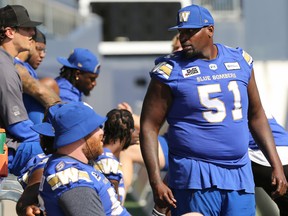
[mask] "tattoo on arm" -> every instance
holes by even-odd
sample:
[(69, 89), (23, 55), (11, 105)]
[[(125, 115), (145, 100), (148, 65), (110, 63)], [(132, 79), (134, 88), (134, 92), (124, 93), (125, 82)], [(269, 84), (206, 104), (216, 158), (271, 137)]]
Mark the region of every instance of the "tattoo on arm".
[(38, 101), (46, 108), (56, 103), (57, 102), (61, 101), (60, 97), (51, 89), (42, 84), (37, 80), (32, 77), (27, 70), (27, 69), (22, 66), (16, 63), (16, 67), (19, 73), (22, 83), (24, 93), (25, 93), (33, 97)]

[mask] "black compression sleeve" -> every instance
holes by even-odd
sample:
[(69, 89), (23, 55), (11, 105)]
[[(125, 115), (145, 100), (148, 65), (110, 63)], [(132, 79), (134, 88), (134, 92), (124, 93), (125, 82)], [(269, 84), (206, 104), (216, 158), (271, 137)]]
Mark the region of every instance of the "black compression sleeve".
[(102, 203), (98, 195), (94, 189), (87, 187), (76, 187), (62, 194), (60, 198), (59, 199), (59, 204), (66, 216), (84, 216), (91, 215), (100, 216), (104, 216), (106, 215), (104, 211)]

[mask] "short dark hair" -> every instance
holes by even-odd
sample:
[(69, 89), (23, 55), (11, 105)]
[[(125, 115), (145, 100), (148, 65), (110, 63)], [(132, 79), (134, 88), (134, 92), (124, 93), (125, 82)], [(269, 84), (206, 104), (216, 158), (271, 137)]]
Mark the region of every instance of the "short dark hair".
[(0, 29), (0, 44), (2, 44), (2, 43), (6, 37), (5, 31), (5, 27), (1, 26)]
[(116, 142), (116, 140), (120, 139), (120, 143), (121, 142), (125, 140), (125, 143), (123, 147), (123, 150), (127, 149), (131, 144), (131, 130), (134, 130), (134, 122), (132, 114), (127, 110), (118, 109), (114, 109), (109, 112), (106, 114), (107, 120), (104, 126), (104, 144), (105, 144), (109, 143), (112, 139), (112, 141)]

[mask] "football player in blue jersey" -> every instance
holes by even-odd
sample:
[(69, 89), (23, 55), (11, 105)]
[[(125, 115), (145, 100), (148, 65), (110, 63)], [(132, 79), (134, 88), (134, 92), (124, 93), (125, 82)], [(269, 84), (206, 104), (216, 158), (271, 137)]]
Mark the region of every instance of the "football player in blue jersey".
[[(122, 109), (127, 110), (132, 113), (134, 124), (135, 130), (132, 135), (132, 144), (134, 145), (129, 146), (129, 148), (123, 151), (121, 151), (120, 156), (120, 161), (122, 164), (122, 171), (123, 171), (125, 191), (127, 192), (129, 189), (133, 181), (134, 163), (140, 164), (138, 165), (145, 166), (141, 152), (139, 143), (140, 121), (140, 116), (134, 113), (133, 114), (132, 108), (127, 102), (123, 102), (118, 104), (118, 109)], [(158, 155), (159, 159), (159, 163), (161, 171), (167, 171), (168, 167), (168, 146), (166, 140), (163, 135), (159, 136), (158, 137), (159, 149), (159, 153)], [(166, 131), (165, 127), (163, 130)]]
[[(26, 74), (39, 81), (41, 85), (44, 84), (49, 88), (55, 91), (56, 94), (59, 95), (59, 88), (54, 78), (47, 77), (40, 79), (39, 78), (36, 70), (44, 59), (46, 55), (46, 38), (44, 34), (37, 28), (35, 28), (35, 33), (32, 37), (31, 43), (32, 43), (31, 47), (29, 51), (20, 52), (14, 59), (15, 64), (19, 67), (23, 67), (27, 69), (28, 73)], [(45, 108), (39, 101), (35, 99), (35, 96), (32, 96), (24, 92), (23, 95), (23, 101), (28, 114), (29, 119), (35, 124), (41, 123), (43, 119)], [(24, 82), (28, 79), (22, 77), (22, 82), (26, 83)], [(60, 102), (60, 97), (59, 100)]]
[(102, 117), (95, 113), (93, 109), (81, 102), (73, 102), (66, 104), (57, 104), (49, 108), (49, 112), (51, 123), (44, 123), (32, 126), (32, 129), (40, 134), (54, 136), (54, 148), (57, 150), (49, 158), (45, 166), (41, 183), (39, 189), (41, 198), (40, 204), (44, 205), (46, 214), (49, 215), (100, 215), (121, 215), (126, 216), (130, 215), (117, 199), (117, 195), (109, 180), (100, 172), (94, 169), (91, 164), (103, 151), (103, 135), (102, 124), (106, 121), (106, 117)]
[(119, 160), (120, 154), (122, 151), (126, 150), (129, 146), (133, 144), (131, 141), (134, 130), (134, 121), (131, 113), (127, 110), (113, 109), (106, 114), (107, 120), (104, 126), (104, 143), (103, 148), (104, 152), (96, 159), (96, 163), (94, 167), (105, 175), (108, 180), (112, 183), (115, 189), (118, 196), (118, 199), (123, 206), (124, 202), (126, 193), (125, 189), (122, 169), (122, 165)]
[[(262, 187), (267, 194), (272, 198), (279, 208), (280, 216), (284, 216), (288, 215), (288, 196), (287, 192), (282, 196), (276, 198), (272, 197), (273, 192), (275, 187), (271, 184), (271, 173), (273, 170), (262, 152), (250, 133), (249, 146), (249, 157), (252, 162), (252, 169), (254, 178), (255, 186), (258, 187)], [(276, 120), (271, 114), (266, 111), (266, 115), (275, 141), (277, 151), (283, 166), (284, 172), (287, 179), (288, 177), (288, 133)]]
[[(40, 133), (40, 144), (42, 149), (44, 153), (41, 153), (31, 158), (25, 166), (20, 172), (21, 173), (17, 178), (19, 182), (22, 186), (24, 190), (16, 205), (16, 209), (17, 215), (21, 216), (28, 215), (43, 215), (43, 211), (41, 211), (38, 198), (39, 192), (39, 188), (43, 173), (45, 165), (52, 153), (56, 151), (53, 146), (54, 140), (54, 134), (47, 136)], [(44, 115), (43, 122), (51, 122), (48, 118), (48, 110), (47, 108)]]
[[(271, 183), (276, 187), (272, 197), (283, 195), (287, 189), (287, 183), (279, 157), (276, 151), (274, 140), (260, 100), (254, 76), (252, 57), (239, 47), (235, 49), (213, 42), (214, 28), (214, 21), (210, 13), (207, 9), (197, 5), (190, 5), (179, 10), (177, 16), (177, 26), (170, 28), (179, 30), (179, 38), (183, 50), (157, 59), (155, 68), (150, 72), (151, 80), (144, 99), (141, 115), (140, 146), (147, 169), (155, 203), (159, 206), (171, 206), (171, 215), (176, 216), (195, 211), (207, 215), (240, 216), (255, 215), (255, 208), (254, 185), (251, 163), (248, 154), (249, 130), (266, 156), (272, 168)], [(158, 159), (158, 132), (166, 118), (169, 125), (168, 135), (169, 159), (168, 186), (164, 184), (161, 178)]]
[(82, 101), (83, 94), (84, 95), (89, 97), (90, 93), (96, 85), (97, 83), (96, 81), (99, 76), (100, 72), (100, 64), (98, 58), (90, 50), (83, 48), (75, 48), (72, 52), (68, 58), (62, 57), (58, 57), (57, 61), (64, 66), (60, 70), (60, 75), (55, 79), (59, 87), (60, 91), (60, 97), (62, 101), (67, 102), (73, 101), (76, 102)]

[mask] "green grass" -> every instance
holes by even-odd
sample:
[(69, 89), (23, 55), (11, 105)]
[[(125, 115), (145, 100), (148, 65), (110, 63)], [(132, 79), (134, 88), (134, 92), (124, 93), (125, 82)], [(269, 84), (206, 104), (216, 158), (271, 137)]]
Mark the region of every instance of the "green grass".
[(140, 205), (135, 201), (133, 199), (129, 194), (128, 192), (127, 197), (125, 201), (125, 204), (124, 205), (128, 211), (132, 216), (146, 216)]

